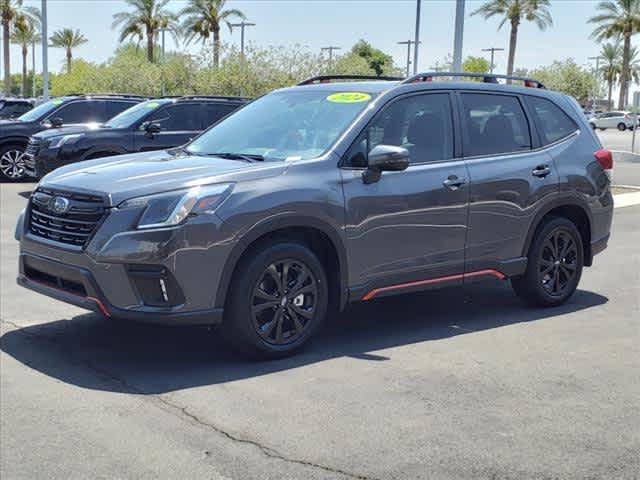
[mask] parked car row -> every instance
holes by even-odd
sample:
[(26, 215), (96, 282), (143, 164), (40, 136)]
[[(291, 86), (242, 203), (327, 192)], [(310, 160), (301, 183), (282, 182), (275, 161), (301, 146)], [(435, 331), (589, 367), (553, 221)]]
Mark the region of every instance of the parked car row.
[(247, 99), (239, 97), (196, 96), (152, 99), (130, 95), (74, 95), (53, 99), (36, 107), (13, 120), (0, 121), (0, 178), (5, 181), (18, 181), (27, 178), (39, 179), (45, 174), (63, 165), (85, 160), (133, 152), (171, 148), (183, 144), (228, 114), (246, 103)]
[(11, 98), (0, 98), (0, 120), (16, 118), (29, 111), (34, 107), (34, 101), (29, 99)]

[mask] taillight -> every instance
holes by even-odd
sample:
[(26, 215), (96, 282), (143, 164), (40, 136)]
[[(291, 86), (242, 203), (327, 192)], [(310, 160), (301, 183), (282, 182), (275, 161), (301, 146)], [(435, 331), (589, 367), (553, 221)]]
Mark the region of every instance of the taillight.
[(611, 178), (611, 172), (613, 168), (613, 158), (612, 154), (609, 150), (603, 149), (599, 149), (601, 150), (596, 151), (594, 155), (596, 159), (607, 175)]

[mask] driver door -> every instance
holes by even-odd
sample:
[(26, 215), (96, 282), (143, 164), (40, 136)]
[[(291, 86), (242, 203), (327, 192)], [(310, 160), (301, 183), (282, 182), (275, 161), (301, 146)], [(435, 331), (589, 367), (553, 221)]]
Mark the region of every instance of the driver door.
[[(345, 199), (347, 248), (349, 257), (349, 278), (355, 298), (364, 299), (423, 288), (431, 284), (462, 282), (464, 263), (469, 193), (467, 169), (463, 160), (454, 158), (455, 145), (451, 94), (439, 92), (404, 96), (387, 105), (371, 122), (346, 154), (341, 172)], [(364, 185), (362, 177), (367, 161), (368, 151), (380, 144), (406, 147), (410, 155), (410, 165), (406, 170), (398, 172), (383, 172), (379, 181)]]
[[(184, 144), (199, 134), (201, 129), (198, 112), (201, 106), (197, 104), (187, 103), (177, 103), (157, 110), (144, 121), (134, 134), (134, 145), (135, 151), (143, 151), (160, 150), (179, 146)], [(159, 124), (161, 130), (157, 133), (150, 133), (146, 131), (146, 126), (151, 123)]]

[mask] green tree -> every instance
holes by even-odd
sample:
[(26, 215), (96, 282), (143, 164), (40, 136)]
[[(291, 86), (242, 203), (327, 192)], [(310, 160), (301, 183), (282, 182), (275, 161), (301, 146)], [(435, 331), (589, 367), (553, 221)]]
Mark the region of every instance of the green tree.
[(176, 15), (165, 8), (170, 0), (124, 0), (128, 5), (133, 7), (133, 11), (115, 13), (112, 28), (120, 28), (120, 34), (119, 41), (123, 42), (128, 39), (132, 38), (140, 40), (144, 36), (146, 36), (147, 46), (147, 59), (150, 63), (154, 61), (154, 50), (155, 40), (159, 31), (163, 29), (167, 30), (175, 35), (178, 28)]
[(2, 24), (3, 30), (2, 45), (3, 43), (4, 75), (4, 91), (6, 95), (11, 95), (11, 81), (10, 46), (11, 28), (18, 22), (37, 22), (39, 18), (39, 10), (32, 7), (23, 6), (23, 0), (0, 0), (0, 21)]
[(361, 39), (351, 48), (351, 53), (364, 59), (368, 64), (370, 69), (374, 71), (377, 76), (381, 76), (386, 71), (393, 68), (393, 60), (391, 56), (376, 48), (375, 48), (369, 43), (362, 39)]
[(29, 81), (27, 68), (28, 50), (33, 43), (38, 43), (41, 41), (41, 37), (35, 25), (31, 22), (24, 21), (20, 21), (14, 24), (10, 39), (12, 43), (20, 46), (22, 58), (22, 95), (27, 97), (28, 88), (29, 86), (28, 81)]
[(604, 59), (605, 64), (600, 68), (600, 72), (607, 83), (608, 89), (608, 108), (612, 109), (612, 93), (613, 87), (617, 82), (621, 71), (622, 55), (622, 47), (619, 40), (615, 42), (603, 44), (599, 55)]
[(244, 13), (236, 9), (229, 9), (225, 10), (226, 0), (190, 0), (188, 5), (180, 11), (180, 15), (185, 17), (182, 22), (182, 30), (187, 44), (197, 38), (201, 39), (205, 43), (212, 34), (213, 38), (213, 61), (216, 68), (219, 66), (220, 56), (220, 35), (221, 25), (226, 24), (231, 32), (232, 29), (230, 20), (234, 18), (241, 19), (246, 19)]
[(497, 29), (501, 29), (505, 23), (509, 22), (511, 28), (510, 35), (507, 70), (507, 75), (512, 75), (514, 70), (515, 56), (519, 26), (523, 19), (535, 23), (540, 30), (544, 30), (553, 24), (549, 10), (550, 0), (488, 0), (470, 15), (481, 15), (485, 20), (499, 15), (502, 18)]
[(596, 80), (593, 72), (577, 64), (572, 58), (561, 61), (554, 61), (551, 65), (540, 67), (531, 71), (523, 70), (519, 72), (525, 76), (534, 78), (542, 82), (547, 88), (565, 93), (572, 96), (582, 103), (586, 103), (596, 87)]
[(463, 61), (462, 68), (464, 72), (480, 73), (488, 73), (491, 68), (490, 62), (483, 57), (469, 56)]
[(620, 90), (618, 108), (622, 110), (625, 106), (628, 95), (628, 89), (630, 79), (631, 37), (640, 31), (640, 0), (606, 0), (600, 2), (597, 7), (599, 13), (589, 19), (589, 22), (597, 25), (592, 34), (592, 37), (599, 41), (618, 37), (622, 36), (622, 61), (620, 75), (619, 74)]
[(55, 48), (61, 48), (65, 49), (67, 66), (67, 72), (70, 72), (73, 58), (72, 50), (89, 41), (81, 34), (80, 30), (74, 30), (67, 28), (58, 30), (50, 37), (51, 46)]

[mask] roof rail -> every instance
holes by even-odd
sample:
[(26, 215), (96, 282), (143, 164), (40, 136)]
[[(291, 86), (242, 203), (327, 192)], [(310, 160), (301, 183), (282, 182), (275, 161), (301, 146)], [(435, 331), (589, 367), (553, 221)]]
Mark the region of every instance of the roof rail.
[(422, 82), (427, 82), (432, 81), (434, 77), (454, 77), (477, 78), (481, 78), (484, 83), (499, 83), (498, 79), (514, 80), (523, 82), (526, 87), (546, 89), (546, 88), (540, 81), (529, 78), (510, 75), (505, 75), (486, 73), (458, 72), (427, 72), (423, 73), (420, 73), (408, 78), (402, 82), (403, 84)]
[[(178, 101), (197, 99), (219, 100), (226, 101), (247, 101), (252, 100), (247, 97), (233, 96), (226, 96), (204, 95), (187, 95), (185, 96), (181, 96), (177, 97)], [(164, 98), (170, 98), (169, 96)]]
[(60, 96), (68, 97), (72, 96), (83, 97), (120, 97), (127, 98), (144, 99), (148, 99), (153, 98), (153, 96), (149, 96), (133, 94), (121, 93), (95, 93), (71, 93)]
[(316, 76), (306, 79), (296, 85), (301, 86), (314, 84), (325, 83), (331, 83), (332, 80), (368, 80), (391, 81), (400, 81), (405, 79), (403, 77), (385, 76), (363, 75), (319, 75), (321, 76)]

